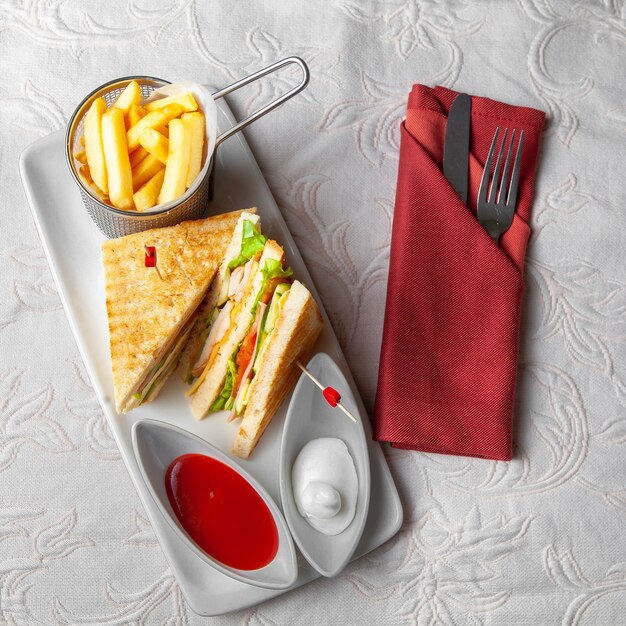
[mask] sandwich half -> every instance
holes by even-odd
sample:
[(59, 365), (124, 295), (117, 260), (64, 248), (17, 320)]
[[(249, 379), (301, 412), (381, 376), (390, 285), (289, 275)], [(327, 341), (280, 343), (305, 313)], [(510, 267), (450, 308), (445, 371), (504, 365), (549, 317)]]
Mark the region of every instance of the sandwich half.
[(250, 362), (250, 376), (239, 389), (235, 403), (242, 418), (232, 449), (233, 453), (242, 458), (248, 458), (283, 400), (295, 384), (301, 373), (295, 361), (306, 363), (309, 359), (315, 343), (323, 327), (323, 323), (316, 303), (308, 289), (298, 281), (294, 281), (289, 288), (282, 291), (276, 290), (266, 312), (261, 328), (261, 342)]
[[(179, 371), (184, 382), (191, 384), (200, 376), (206, 364), (209, 350), (215, 337), (215, 321), (228, 299), (228, 290), (232, 286), (231, 277), (234, 273), (233, 281), (238, 280), (246, 263), (262, 252), (267, 239), (260, 233), (260, 217), (252, 210), (243, 211), (239, 217), (229, 244), (223, 256), (219, 270), (199, 309), (196, 320), (191, 330), (189, 339), (181, 355)], [(225, 314), (231, 310), (228, 306), (226, 313), (222, 314), (220, 323), (224, 324)], [(208, 345), (209, 331), (213, 332)]]
[[(125, 413), (155, 398), (169, 376), (177, 366), (180, 354), (190, 334), (198, 308), (215, 276), (242, 210), (201, 220), (183, 222), (175, 226), (150, 230), (103, 242), (102, 247), (113, 381), (116, 409), (118, 413)], [(156, 267), (146, 267), (146, 246), (155, 247)]]
[[(182, 377), (191, 385), (187, 393), (193, 415), (199, 420), (213, 412), (229, 410), (231, 419), (241, 417), (242, 421), (233, 451), (244, 458), (249, 455), (278, 407), (297, 379), (299, 371), (294, 361), (307, 359), (322, 328), (322, 320), (316, 303), (304, 285), (292, 279), (292, 270), (285, 265), (283, 248), (274, 241), (266, 239), (260, 232), (258, 221), (242, 216), (217, 279), (208, 295), (202, 318), (199, 317), (186, 351)], [(224, 278), (219, 280), (225, 267)]]

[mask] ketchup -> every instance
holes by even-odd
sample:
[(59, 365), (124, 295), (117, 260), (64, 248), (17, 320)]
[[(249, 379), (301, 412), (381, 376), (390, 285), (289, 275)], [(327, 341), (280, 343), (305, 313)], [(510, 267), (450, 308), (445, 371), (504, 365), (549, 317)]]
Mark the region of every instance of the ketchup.
[(170, 503), (179, 521), (196, 544), (211, 557), (232, 568), (243, 570), (261, 569), (273, 560), (278, 550), (278, 531), (271, 512), (261, 497), (245, 478), (223, 462), (201, 454), (185, 454), (173, 460), (166, 472), (165, 485)]

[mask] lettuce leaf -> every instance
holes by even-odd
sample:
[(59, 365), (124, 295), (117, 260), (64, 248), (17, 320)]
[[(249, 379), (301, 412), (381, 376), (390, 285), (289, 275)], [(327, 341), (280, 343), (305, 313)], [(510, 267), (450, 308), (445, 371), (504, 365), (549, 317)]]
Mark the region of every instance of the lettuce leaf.
[(233, 356), (229, 361), (228, 366), (228, 370), (223, 388), (209, 410), (211, 413), (230, 408), (227, 406), (231, 397), (234, 382), (237, 374), (237, 370)]
[(209, 328), (215, 318), (216, 315), (218, 311), (218, 307), (215, 307), (211, 312), (208, 317), (204, 319), (205, 328)]
[(262, 251), (265, 245), (267, 238), (260, 233), (252, 222), (248, 220), (244, 220), (242, 230), (242, 242), (239, 256), (229, 262), (228, 268), (232, 270), (244, 264), (257, 254)]
[(281, 261), (271, 258), (266, 260), (265, 265), (262, 270), (263, 278), (261, 286), (256, 296), (251, 312), (253, 316), (256, 314), (257, 307), (261, 297), (269, 281), (274, 278), (285, 278), (289, 277), (294, 273), (291, 267), (283, 269)]
[(218, 307), (215, 307), (207, 318), (204, 319), (204, 327), (198, 339), (198, 346), (203, 347), (210, 332), (212, 324), (216, 317), (218, 311)]

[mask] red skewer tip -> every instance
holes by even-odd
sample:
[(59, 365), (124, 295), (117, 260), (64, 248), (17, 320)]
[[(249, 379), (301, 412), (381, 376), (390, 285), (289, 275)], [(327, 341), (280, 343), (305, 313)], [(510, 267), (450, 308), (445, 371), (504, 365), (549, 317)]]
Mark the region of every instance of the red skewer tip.
[(154, 246), (144, 246), (146, 252), (145, 257), (145, 267), (156, 267), (156, 255)]
[(338, 405), (337, 404), (341, 399), (340, 395), (334, 388), (330, 387), (323, 388), (323, 393), (324, 397), (330, 406), (334, 408)]

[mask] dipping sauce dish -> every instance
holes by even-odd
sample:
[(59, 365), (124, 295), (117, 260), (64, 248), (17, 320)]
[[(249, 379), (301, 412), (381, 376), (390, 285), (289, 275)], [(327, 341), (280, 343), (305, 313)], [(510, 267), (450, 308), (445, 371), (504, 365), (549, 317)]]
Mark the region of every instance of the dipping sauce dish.
[(256, 490), (238, 472), (217, 459), (202, 454), (185, 454), (174, 459), (168, 468), (165, 477), (165, 486), (170, 504), (182, 526), (198, 546), (206, 553), (227, 566), (246, 571), (259, 569), (268, 565), (275, 558), (279, 545), (278, 531), (271, 512)]
[[(349, 385), (341, 370), (328, 354), (318, 352), (307, 364), (308, 371), (325, 385), (333, 387), (341, 394), (341, 401), (351, 413), (359, 418), (356, 424), (337, 408), (333, 408), (328, 404), (319, 388), (303, 374), (296, 385), (289, 406), (282, 435), (280, 458), (280, 487), (283, 510), (292, 535), (300, 550), (310, 564), (322, 575), (328, 577), (336, 576), (347, 564), (357, 548), (363, 532), (369, 508), (370, 490), (370, 461), (366, 438), (362, 423), (368, 417), (360, 411)], [(293, 471), (297, 458), (306, 445), (317, 440), (333, 455), (332, 444), (344, 444), (356, 470), (357, 482), (328, 480), (327, 474), (306, 473), (310, 480), (322, 480), (340, 491), (344, 490), (342, 507), (348, 504), (348, 495), (355, 498), (355, 512), (349, 515), (348, 525), (341, 524), (337, 534), (324, 534), (311, 525), (311, 520), (304, 517), (298, 509), (294, 491)], [(348, 493), (356, 487), (356, 494)], [(316, 525), (321, 526), (322, 519)]]
[[(195, 555), (223, 574), (244, 583), (270, 589), (284, 589), (294, 585), (298, 572), (294, 544), (283, 516), (273, 499), (251, 475), (227, 455), (202, 439), (180, 428), (160, 421), (145, 419), (136, 422), (132, 428), (132, 442), (139, 469), (149, 491), (163, 516), (180, 538)], [(240, 544), (216, 548), (216, 542), (227, 540)], [(261, 527), (242, 517), (248, 513), (252, 514)], [(236, 520), (237, 528), (225, 529), (225, 523)], [(208, 519), (213, 515), (223, 515), (223, 519)], [(223, 499), (214, 505), (209, 501), (216, 498)], [(198, 518), (194, 519), (193, 513), (200, 513)]]

